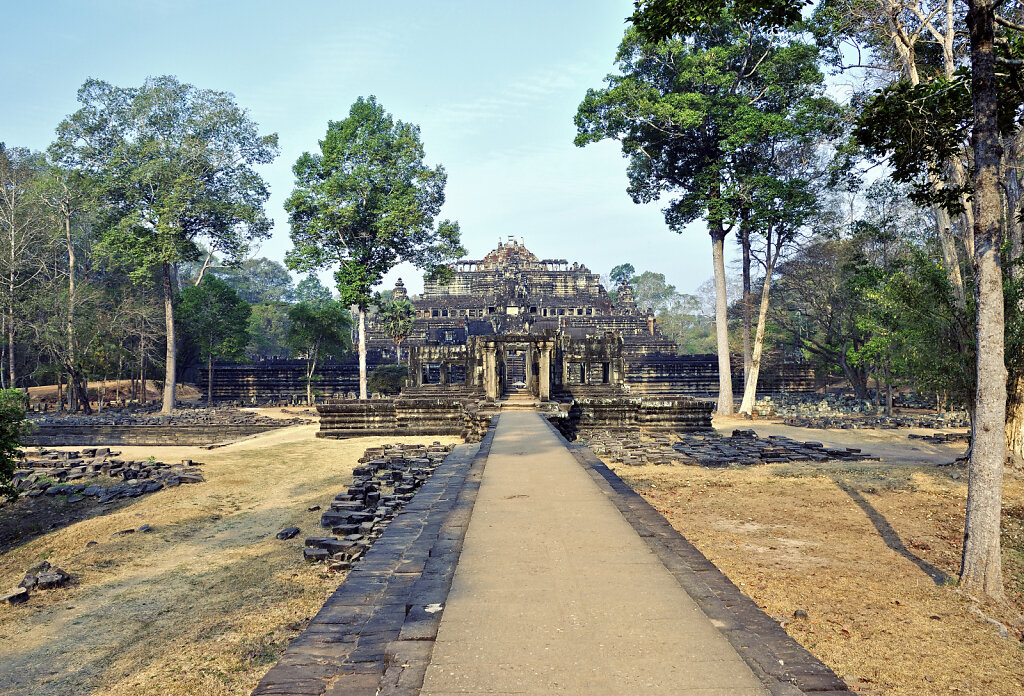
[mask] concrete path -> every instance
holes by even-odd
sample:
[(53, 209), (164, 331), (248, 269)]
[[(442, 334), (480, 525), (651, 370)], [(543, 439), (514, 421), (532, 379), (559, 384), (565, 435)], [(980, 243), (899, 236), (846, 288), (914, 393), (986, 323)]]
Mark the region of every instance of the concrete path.
[(709, 696), (760, 696), (767, 693), (745, 663), (536, 412), (513, 412), (501, 414), (422, 690), (428, 696), (479, 694), (584, 694), (588, 696), (690, 694)]

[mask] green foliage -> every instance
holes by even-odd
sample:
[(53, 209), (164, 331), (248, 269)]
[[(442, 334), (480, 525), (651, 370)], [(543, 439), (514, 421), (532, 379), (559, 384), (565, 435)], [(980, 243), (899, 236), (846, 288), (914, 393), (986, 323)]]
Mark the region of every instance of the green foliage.
[(750, 205), (751, 177), (770, 173), (775, 151), (767, 144), (810, 140), (836, 132), (839, 107), (824, 95), (823, 77), (816, 65), (817, 49), (795, 38), (748, 31), (735, 22), (725, 21), (710, 30), (681, 39), (651, 43), (635, 30), (628, 30), (615, 58), (620, 74), (608, 76), (603, 90), (589, 90), (576, 115), (578, 147), (608, 138), (621, 141), (623, 154), (629, 158), (629, 194), (636, 203), (649, 203), (673, 195), (663, 213), (670, 228), (680, 233), (688, 224), (702, 215), (713, 228), (730, 228)]
[(295, 291), (295, 300), (298, 302), (318, 306), (331, 300), (332, 299), (330, 290), (324, 286), (316, 275), (310, 274), (299, 283)]
[(408, 368), (404, 365), (383, 365), (374, 369), (368, 379), (368, 391), (390, 395), (394, 395), (400, 393), (406, 382), (408, 375)]
[(87, 80), (77, 94), (82, 108), (60, 123), (51, 155), (63, 165), (88, 173), (96, 180), (107, 218), (102, 245), (110, 257), (126, 265), (135, 281), (150, 280), (153, 267), (198, 258), (197, 238), (206, 238), (211, 249), (237, 259), (245, 255), (250, 241), (268, 237), (271, 224), (262, 208), (270, 193), (252, 165), (269, 163), (277, 155), (277, 135), (264, 136), (228, 93), (197, 89), (170, 76), (148, 78), (140, 88), (120, 88), (96, 79)]
[(381, 328), (385, 334), (398, 344), (405, 340), (413, 328), (415, 313), (413, 306), (408, 300), (393, 300), (382, 307), (380, 315)]
[(266, 258), (254, 258), (243, 261), (239, 264), (225, 268), (213, 270), (212, 274), (234, 288), (241, 298), (250, 304), (291, 301), (295, 295), (292, 278), (286, 267), (282, 263)]
[(282, 302), (267, 302), (252, 305), (248, 325), (250, 339), (245, 352), (249, 358), (277, 356), (287, 357), (290, 351), (286, 341), (290, 321), (288, 317), (289, 304)]
[(200, 285), (185, 288), (179, 296), (177, 317), (184, 339), (194, 344), (203, 359), (214, 358), (237, 359), (242, 358), (250, 338), (248, 329), (251, 312), (250, 305), (242, 299), (232, 287), (215, 276), (207, 276)]
[(26, 393), (16, 389), (0, 389), (0, 497), (14, 499), (18, 494), (12, 483), (16, 462), (22, 454), (20, 447), (21, 440), (28, 427), (25, 416), (28, 400)]
[(718, 25), (728, 19), (745, 23), (752, 23), (766, 28), (790, 26), (800, 21), (802, 9), (810, 5), (812, 0), (634, 0), (635, 13), (629, 18), (639, 30), (652, 41), (663, 40), (678, 34), (690, 34)]
[(331, 300), (318, 305), (301, 302), (288, 309), (287, 316), (290, 323), (286, 335), (286, 342), (294, 354), (304, 356), (311, 361), (324, 357), (340, 357), (350, 346), (351, 316), (339, 302)]
[(460, 245), (458, 224), (444, 219), (435, 226), (434, 222), (444, 202), (444, 192), (447, 176), (442, 166), (427, 168), (417, 126), (394, 120), (372, 96), (367, 99), (359, 98), (352, 106), (347, 119), (330, 122), (319, 153), (303, 153), (293, 168), (297, 185), (286, 202), (294, 248), (287, 255), (288, 266), (298, 271), (313, 271), (338, 265), (334, 278), (343, 304), (368, 308), (374, 288), (391, 268), (404, 260), (426, 270), (428, 277), (443, 279), (452, 275), (448, 263), (466, 252)]
[(614, 286), (618, 287), (624, 283), (630, 283), (636, 272), (635, 267), (630, 263), (624, 263), (616, 266), (611, 270), (609, 276)]

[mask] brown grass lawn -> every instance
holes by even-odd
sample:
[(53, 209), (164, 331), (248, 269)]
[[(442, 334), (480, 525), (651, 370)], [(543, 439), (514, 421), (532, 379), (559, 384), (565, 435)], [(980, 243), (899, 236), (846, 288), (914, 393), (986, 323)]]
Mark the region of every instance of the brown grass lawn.
[[(1024, 483), (1018, 478), (1007, 479), (1004, 502), (1004, 567), (1009, 603), (1003, 606), (981, 606), (955, 587), (963, 526), (967, 479), (962, 469), (935, 466), (950, 461), (963, 449), (908, 441), (906, 431), (821, 431), (753, 423), (759, 434), (785, 434), (798, 439), (864, 445), (865, 452), (888, 457), (881, 462), (814, 464), (792, 463), (751, 468), (705, 469), (696, 467), (612, 466), (736, 584), (783, 625), (790, 634), (855, 687), (884, 694), (1018, 696), (1024, 692), (1024, 646), (1012, 625), (1009, 639), (982, 615), (1019, 627), (1024, 601)], [(719, 430), (752, 427), (749, 421), (715, 419)], [(798, 608), (808, 612), (808, 619), (792, 618)]]
[[(351, 481), (351, 470), (366, 447), (399, 440), (375, 437), (340, 441), (315, 439), (316, 425), (285, 428), (212, 451), (182, 447), (117, 447), (125, 459), (144, 459), (150, 455), (170, 463), (186, 457), (203, 463), (207, 483), (167, 489), (138, 500), (134, 505), (45, 534), (0, 556), (0, 587), (16, 586), (27, 568), (43, 558), (73, 574), (76, 583), (68, 588), (35, 593), (26, 605), (0, 607), (0, 695), (69, 696), (78, 694), (188, 696), (248, 693), (344, 578), (302, 563), (303, 537), (320, 533), (318, 512), (307, 512), (308, 506), (325, 505)], [(300, 526), (300, 536), (287, 542), (275, 539), (276, 532), (287, 526)], [(112, 538), (112, 533), (150, 523), (154, 531)], [(408, 443), (455, 442), (455, 437), (405, 437)]]

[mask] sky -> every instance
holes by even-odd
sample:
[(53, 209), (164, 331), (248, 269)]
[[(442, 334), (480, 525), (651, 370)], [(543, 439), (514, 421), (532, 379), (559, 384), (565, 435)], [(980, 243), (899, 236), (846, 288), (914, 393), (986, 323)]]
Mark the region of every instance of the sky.
[[(76, 90), (90, 76), (123, 87), (140, 86), (147, 76), (170, 74), (197, 87), (231, 92), (264, 132), (279, 134), (280, 156), (259, 170), (272, 189), (267, 211), (274, 221), (273, 236), (254, 254), (282, 261), (291, 243), (283, 202), (293, 188), (292, 165), (302, 152), (316, 149), (329, 120), (342, 120), (357, 97), (372, 95), (397, 119), (420, 125), (428, 165), (443, 164), (449, 175), (442, 217), (458, 221), (469, 258), (479, 259), (508, 236), (520, 237), (540, 258), (563, 258), (604, 274), (620, 262), (661, 273), (682, 292), (692, 293), (712, 275), (710, 240), (701, 222), (679, 235), (667, 229), (658, 204), (635, 205), (627, 194), (626, 162), (616, 141), (576, 148), (574, 114), (587, 89), (602, 87), (632, 8), (632, 0), (572, 0), (493, 3), (476, 0), (279, 1), (99, 0), (68, 2), (41, 0), (8, 4), (0, 53), (0, 142), (42, 151), (53, 140), (56, 124), (77, 109)], [(406, 265), (389, 274), (382, 287), (389, 288), (400, 274), (412, 293), (422, 289), (421, 272)]]

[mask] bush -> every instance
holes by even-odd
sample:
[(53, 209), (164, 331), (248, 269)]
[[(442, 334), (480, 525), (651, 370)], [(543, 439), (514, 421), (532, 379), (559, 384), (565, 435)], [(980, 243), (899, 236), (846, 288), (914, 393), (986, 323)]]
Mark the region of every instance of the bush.
[(29, 425), (25, 420), (25, 412), (28, 400), (27, 395), (17, 389), (0, 389), (0, 496), (10, 499), (17, 498), (18, 492), (12, 482), (17, 459), (23, 455), (20, 449), (21, 440)]
[(404, 386), (408, 375), (408, 368), (404, 365), (396, 365), (384, 365), (377, 368), (370, 375), (367, 382), (367, 390), (371, 393), (377, 392), (390, 395), (398, 394)]

